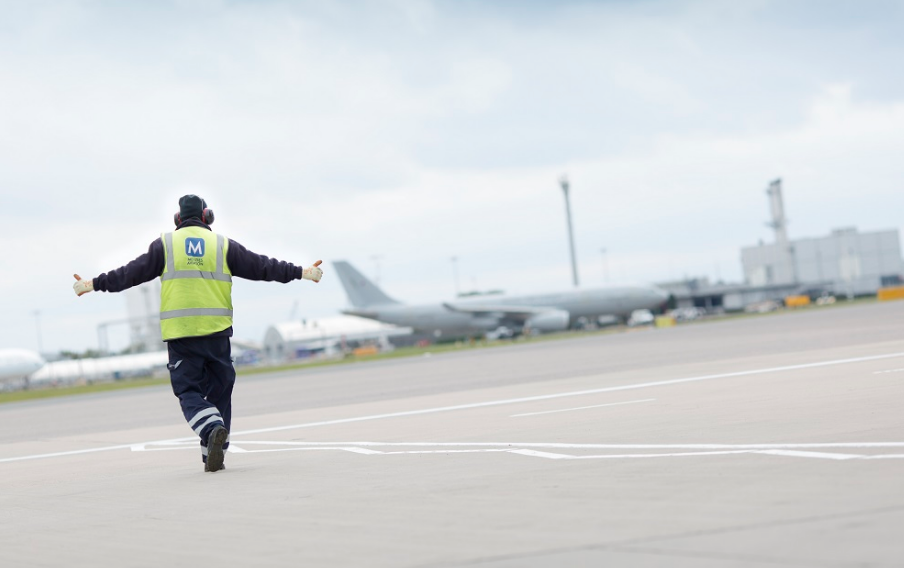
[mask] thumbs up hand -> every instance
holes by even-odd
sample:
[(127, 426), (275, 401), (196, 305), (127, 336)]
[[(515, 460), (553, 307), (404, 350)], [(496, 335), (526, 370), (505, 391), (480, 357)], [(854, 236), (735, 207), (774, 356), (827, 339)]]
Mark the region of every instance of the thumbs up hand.
[(319, 283), (320, 279), (322, 278), (323, 272), (319, 267), (323, 260), (318, 260), (311, 267), (303, 268), (302, 278), (305, 279), (314, 281), (315, 283)]
[(93, 279), (84, 280), (77, 274), (73, 274), (76, 281), (73, 285), (73, 288), (78, 297), (94, 290), (93, 283)]

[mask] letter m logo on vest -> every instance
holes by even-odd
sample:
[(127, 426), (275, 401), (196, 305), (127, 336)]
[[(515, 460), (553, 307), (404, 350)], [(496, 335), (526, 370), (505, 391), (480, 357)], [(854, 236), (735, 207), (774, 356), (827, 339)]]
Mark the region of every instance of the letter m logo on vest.
[(185, 243), (186, 255), (192, 257), (203, 257), (205, 252), (205, 240), (202, 238), (186, 238)]

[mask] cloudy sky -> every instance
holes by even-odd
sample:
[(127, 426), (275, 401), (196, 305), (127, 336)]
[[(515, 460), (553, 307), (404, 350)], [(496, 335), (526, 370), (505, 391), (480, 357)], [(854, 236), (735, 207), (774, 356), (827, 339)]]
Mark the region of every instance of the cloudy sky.
[(347, 303), (329, 261), (348, 259), (400, 300), (419, 302), (447, 300), (456, 293), (451, 257), (457, 257), (460, 287), (529, 293), (571, 286), (563, 198), (557, 180), (564, 173), (570, 178), (579, 269), (584, 287), (611, 281), (658, 281), (690, 276), (741, 280), (739, 247), (770, 239), (765, 188), (773, 178), (783, 177), (791, 237), (818, 236), (843, 225), (868, 230), (904, 227), (904, 73), (904, 7), (901, 2), (715, 1), (252, 1), (0, 1), (0, 244), (3, 248), (0, 347), (37, 348), (36, 310), (44, 351), (97, 347), (97, 323), (126, 317), (124, 297), (98, 293), (76, 298), (70, 288), (74, 271), (87, 277), (118, 267), (142, 253), (161, 232), (170, 230), (178, 196), (192, 192), (204, 196), (218, 215), (214, 228), (259, 253), (305, 265), (324, 258), (326, 275), (320, 285), (235, 282), (236, 337), (260, 342), (268, 324), (290, 317), (332, 316)]

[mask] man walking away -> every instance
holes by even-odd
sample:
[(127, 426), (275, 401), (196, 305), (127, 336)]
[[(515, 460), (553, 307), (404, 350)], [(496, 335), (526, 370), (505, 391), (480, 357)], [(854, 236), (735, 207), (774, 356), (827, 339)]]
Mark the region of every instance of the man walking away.
[(199, 436), (204, 471), (215, 472), (224, 468), (224, 452), (228, 447), (232, 413), (231, 400), (236, 373), (232, 364), (230, 338), (233, 334), (232, 277), (287, 283), (294, 280), (303, 279), (319, 282), (322, 276), (319, 260), (306, 268), (253, 253), (237, 242), (213, 232), (210, 228), (215, 215), (203, 199), (195, 195), (186, 195), (179, 199), (179, 212), (174, 215), (176, 230), (162, 235), (151, 243), (147, 252), (124, 266), (90, 279), (83, 279), (76, 273), (73, 287), (78, 297), (92, 291), (118, 292), (161, 277), (161, 331), (168, 348), (171, 383), (189, 427)]

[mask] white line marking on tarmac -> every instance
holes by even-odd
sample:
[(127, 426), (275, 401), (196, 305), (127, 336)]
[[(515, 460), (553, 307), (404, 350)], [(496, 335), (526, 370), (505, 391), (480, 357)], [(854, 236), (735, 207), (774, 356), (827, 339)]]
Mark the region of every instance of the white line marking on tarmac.
[[(514, 442), (384, 442), (362, 441), (340, 442), (278, 441), (261, 441), (245, 440), (242, 445), (268, 445), (321, 447), (350, 446), (377, 447), (449, 447), (536, 448), (577, 449), (616, 449), (620, 450), (631, 449), (680, 449), (713, 450), (739, 449), (744, 450), (756, 450), (858, 448), (867, 449), (904, 448), (904, 442), (852, 442), (830, 443), (780, 443), (746, 444), (687, 443), (677, 444), (621, 444), (536, 442), (532, 443)], [(152, 444), (162, 445), (166, 442), (153, 442)]]
[(897, 369), (893, 369), (873, 372), (873, 374), (882, 374), (893, 373), (904, 372), (904, 368), (901, 368)]
[[(869, 449), (904, 448), (904, 442), (780, 444), (591, 444), (529, 443), (407, 442), (310, 442), (254, 441), (248, 440), (243, 445), (266, 445), (267, 449), (241, 450), (246, 454), (294, 451), (341, 451), (374, 456), (439, 454), (507, 453), (536, 458), (556, 460), (645, 459), (679, 457), (701, 457), (735, 455), (764, 455), (842, 461), (851, 460), (904, 459), (904, 454), (858, 454), (822, 451), (812, 451), (812, 449), (850, 448)], [(549, 451), (553, 449), (604, 449), (619, 450), (619, 453), (571, 454)], [(647, 450), (651, 449), (672, 450), (659, 453), (623, 453), (628, 450)], [(433, 449), (378, 450), (373, 447), (394, 448), (402, 447), (435, 448)], [(169, 448), (153, 448), (157, 450), (182, 449), (185, 445), (178, 443)], [(693, 451), (678, 451), (674, 450), (697, 450)]]
[(132, 448), (135, 445), (129, 444), (125, 445), (121, 445), (87, 449), (49, 453), (26, 456), (0, 459), (0, 463), (35, 459), (76, 455)]
[(521, 417), (564, 412), (605, 407), (642, 403), (655, 401), (657, 399), (642, 399), (644, 400), (639, 400), (611, 403), (590, 406), (586, 406), (566, 409), (562, 409), (520, 414), (511, 415), (510, 417)]
[(803, 457), (829, 459), (839, 460), (858, 459), (866, 456), (855, 454), (849, 454), (818, 452), (812, 452), (788, 450), (775, 449), (773, 450), (762, 450), (761, 453), (772, 455), (776, 455), (796, 457)]
[[(485, 407), (602, 393), (721, 379), (823, 367), (887, 359), (904, 357), (904, 352), (889, 354), (834, 360), (745, 371), (725, 373), (686, 378), (647, 382), (585, 390), (457, 405), (349, 418), (322, 421), (283, 426), (232, 432), (230, 436), (264, 433), (389, 418), (395, 418)], [(0, 458), (0, 463), (6, 463), (37, 459), (67, 456), (131, 448), (135, 444), (128, 444), (78, 450), (4, 458)], [(160, 441), (169, 442), (198, 441), (194, 436)], [(156, 442), (145, 442), (151, 444)]]
[(754, 450), (740, 450), (724, 451), (702, 452), (690, 452), (647, 454), (613, 454), (591, 455), (574, 455), (545, 452), (540, 452), (533, 450), (521, 449), (523, 450), (513, 450), (508, 453), (540, 458), (558, 460), (582, 460), (605, 459), (642, 459), (670, 457), (719, 456), (737, 454), (749, 454), (760, 453), (760, 451)]

